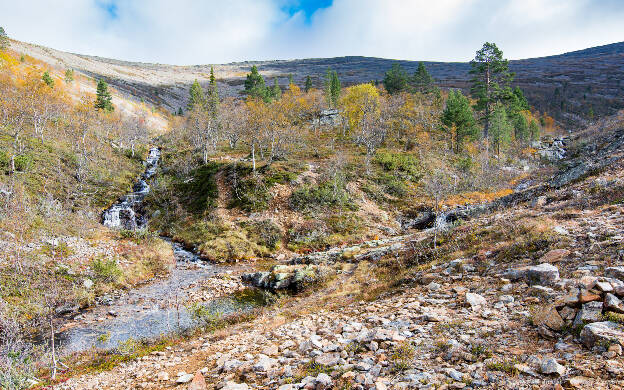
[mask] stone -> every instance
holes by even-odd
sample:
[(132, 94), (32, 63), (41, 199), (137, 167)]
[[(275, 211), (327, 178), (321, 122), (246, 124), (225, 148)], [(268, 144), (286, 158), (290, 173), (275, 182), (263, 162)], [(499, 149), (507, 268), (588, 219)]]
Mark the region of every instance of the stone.
[(277, 360), (275, 359), (269, 358), (268, 356), (260, 354), (259, 357), (258, 361), (254, 364), (253, 369), (255, 371), (265, 372), (267, 371), (277, 364)]
[(192, 381), (194, 377), (194, 375), (192, 374), (188, 374), (183, 372), (179, 374), (177, 380), (176, 378), (176, 383), (180, 384), (184, 384)]
[(233, 381), (229, 381), (220, 389), (223, 390), (248, 390), (249, 388), (250, 387), (246, 384), (242, 383), (237, 383)]
[(553, 358), (547, 358), (542, 361), (540, 367), (540, 372), (544, 374), (550, 375), (555, 374), (553, 375), (563, 376), (566, 371), (565, 367), (561, 365)]
[(157, 380), (160, 381), (169, 381), (169, 377), (170, 378), (168, 373), (164, 371), (160, 371), (156, 376)]
[(552, 263), (559, 262), (570, 254), (570, 251), (566, 249), (553, 249), (548, 252), (540, 258), (540, 262), (543, 263)]
[(86, 289), (91, 289), (93, 286), (94, 282), (90, 279), (87, 278), (83, 280), (83, 287)]
[(477, 310), (484, 306), (486, 306), (487, 302), (484, 297), (478, 294), (474, 293), (467, 292), (465, 295), (466, 303), (471, 306), (472, 310)]
[(316, 362), (325, 366), (332, 367), (337, 365), (339, 361), (339, 356), (336, 354), (327, 353), (319, 356), (315, 358), (315, 362)]
[(279, 352), (278, 346), (276, 345), (269, 345), (262, 350), (262, 354), (269, 356), (276, 356)]
[(315, 382), (317, 386), (316, 385), (316, 389), (322, 390), (331, 388), (333, 382), (330, 376), (325, 373), (319, 373), (316, 378)]
[(582, 376), (575, 376), (566, 381), (565, 385), (572, 387), (572, 388), (585, 389), (589, 387), (592, 383), (592, 379)]
[(589, 302), (595, 301), (599, 301), (601, 298), (601, 296), (597, 294), (592, 293), (586, 290), (582, 290), (578, 297), (578, 301), (582, 304)]
[(600, 291), (605, 292), (611, 292), (613, 291), (613, 287), (611, 284), (611, 283), (604, 281), (598, 281), (595, 283), (595, 287), (599, 289)]
[(437, 283), (432, 281), (432, 282), (427, 285), (427, 289), (431, 291), (435, 291), (439, 290), (441, 286)]
[(566, 306), (559, 311), (560, 315), (563, 320), (573, 320), (576, 315), (576, 310), (570, 307)]
[(608, 321), (596, 322), (586, 325), (582, 330), (580, 334), (580, 340), (586, 347), (591, 349), (597, 344), (610, 344), (617, 343), (624, 346), (624, 327), (616, 323)]
[(197, 371), (194, 376), (192, 381), (189, 385), (188, 390), (207, 390), (207, 385), (204, 377), (201, 373), (200, 371)]
[(618, 298), (614, 295), (610, 293), (607, 293), (605, 297), (604, 304), (605, 309), (611, 311), (620, 313), (624, 313), (624, 303)]
[(602, 317), (602, 313), (603, 303), (598, 301), (591, 301), (593, 302), (588, 302), (582, 305), (582, 307), (577, 314), (574, 320), (574, 325), (579, 325), (584, 323), (595, 322), (600, 321)]
[(548, 263), (544, 263), (534, 266), (529, 266), (508, 270), (505, 276), (511, 280), (525, 279), (529, 284), (550, 285), (559, 280), (559, 272), (557, 267)]
[(606, 268), (604, 274), (608, 277), (621, 280), (624, 281), (624, 266), (621, 266), (617, 267), (610, 267)]
[(236, 359), (232, 359), (225, 362), (222, 367), (222, 371), (225, 372), (229, 372), (234, 370), (239, 367), (243, 364), (242, 362)]
[(554, 305), (548, 305), (537, 308), (532, 314), (532, 318), (533, 324), (537, 326), (544, 325), (553, 330), (558, 331), (562, 329), (565, 325), (565, 324), (559, 313)]

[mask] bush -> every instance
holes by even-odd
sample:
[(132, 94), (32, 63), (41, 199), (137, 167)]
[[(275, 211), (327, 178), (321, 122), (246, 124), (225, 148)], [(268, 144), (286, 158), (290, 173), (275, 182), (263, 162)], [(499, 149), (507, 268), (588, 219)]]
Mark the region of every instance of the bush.
[(282, 234), (281, 228), (276, 223), (269, 219), (264, 219), (266, 220), (252, 221), (246, 226), (249, 233), (249, 238), (261, 245), (273, 250), (278, 248), (281, 240)]
[(422, 170), (418, 159), (413, 155), (405, 153), (394, 153), (387, 151), (378, 151), (375, 156), (374, 162), (378, 164), (386, 171), (403, 173), (406, 179), (417, 181), (422, 177)]
[(234, 195), (229, 206), (232, 207), (238, 207), (245, 211), (250, 212), (261, 211), (267, 208), (271, 198), (266, 185), (260, 177), (253, 177), (236, 181), (234, 187)]
[(0, 168), (5, 168), (9, 167), (10, 162), (10, 158), (9, 153), (3, 150), (0, 150)]
[(117, 263), (116, 259), (104, 259), (100, 257), (92, 261), (91, 265), (91, 269), (92, 269), (96, 278), (101, 280), (105, 282), (114, 283), (119, 282), (123, 274), (122, 270)]
[(31, 166), (33, 161), (32, 156), (24, 154), (23, 155), (19, 155), (14, 158), (15, 168), (18, 171), (25, 171)]
[(239, 231), (228, 230), (213, 239), (204, 241), (199, 247), (201, 255), (212, 261), (221, 262), (226, 262), (250, 259), (258, 255), (263, 255), (265, 251), (255, 243), (251, 242), (243, 232)]
[(215, 179), (215, 175), (219, 170), (219, 165), (211, 162), (207, 164), (195, 169), (191, 173), (191, 179), (187, 182), (180, 184), (179, 189), (182, 193), (182, 199), (190, 211), (201, 213), (217, 206), (218, 188)]
[(317, 186), (309, 185), (299, 188), (292, 193), (290, 200), (291, 207), (296, 210), (303, 211), (315, 211), (321, 208), (334, 208), (345, 209), (354, 211), (357, 210), (357, 206), (350, 198), (346, 190), (344, 183), (333, 180), (321, 183)]

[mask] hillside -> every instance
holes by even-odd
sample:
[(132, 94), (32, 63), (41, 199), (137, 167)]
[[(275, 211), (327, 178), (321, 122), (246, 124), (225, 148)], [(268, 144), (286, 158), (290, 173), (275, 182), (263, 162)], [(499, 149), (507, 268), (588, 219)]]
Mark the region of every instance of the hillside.
[[(578, 127), (586, 124), (593, 117), (612, 115), (624, 106), (624, 42), (612, 44), (553, 56), (512, 61), (509, 68), (516, 73), (516, 84), (523, 88), (530, 102), (537, 110), (548, 113), (566, 126)], [(207, 84), (211, 65), (180, 66), (157, 64), (135, 63), (63, 52), (22, 42), (13, 42), (13, 50), (33, 56), (58, 68), (72, 68), (90, 77), (103, 78), (121, 92), (136, 99), (142, 98), (155, 105), (173, 111), (185, 106), (190, 84), (197, 78), (203, 85)], [(346, 85), (383, 79), (384, 73), (396, 60), (367, 57), (339, 57), (334, 58), (258, 61), (214, 65), (220, 90), (223, 96), (238, 96), (242, 90), (244, 77), (254, 63), (268, 80), (278, 76), (281, 85), (286, 87), (288, 74), (292, 74), (296, 83), (302, 86), (306, 76), (311, 75), (317, 88), (322, 86), (322, 80), (328, 67), (336, 70)], [(425, 65), (441, 87), (467, 89), (469, 63), (454, 62), (450, 63), (425, 61)], [(411, 75), (416, 69), (418, 61), (398, 61)]]

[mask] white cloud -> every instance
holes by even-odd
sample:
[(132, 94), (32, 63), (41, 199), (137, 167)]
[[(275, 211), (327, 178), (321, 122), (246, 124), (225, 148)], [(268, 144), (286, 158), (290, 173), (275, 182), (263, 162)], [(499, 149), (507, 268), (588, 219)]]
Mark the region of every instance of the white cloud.
[(295, 0), (206, 0), (202, 1), (182, 0), (117, 0), (116, 18), (112, 21), (101, 0), (0, 0), (0, 23), (14, 38), (63, 50), (129, 60), (182, 64), (217, 63), (233, 61), (359, 55), (418, 60), (447, 60), (464, 61), (471, 58), (484, 41), (495, 41), (509, 58), (525, 58), (559, 53), (624, 40), (624, 2), (617, 0), (358, 0), (334, 0), (332, 7), (318, 10), (308, 22), (301, 12), (291, 15), (284, 13), (282, 6)]

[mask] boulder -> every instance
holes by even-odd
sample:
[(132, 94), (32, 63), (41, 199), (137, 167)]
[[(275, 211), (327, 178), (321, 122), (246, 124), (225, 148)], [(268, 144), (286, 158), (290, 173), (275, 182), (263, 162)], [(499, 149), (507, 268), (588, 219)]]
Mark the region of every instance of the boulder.
[(624, 281), (624, 266), (620, 266), (618, 267), (610, 267), (606, 268), (604, 274), (608, 277)]
[(570, 251), (566, 249), (555, 249), (548, 252), (543, 256), (540, 258), (540, 262), (543, 263), (552, 263), (559, 262), (570, 254)]
[(485, 306), (486, 306), (487, 302), (484, 297), (478, 294), (474, 293), (467, 292), (465, 295), (466, 303), (471, 306), (472, 310), (477, 310)]
[(620, 313), (624, 313), (624, 303), (618, 298), (614, 295), (610, 293), (607, 293), (605, 297), (604, 304), (605, 309), (611, 311)]
[(558, 331), (562, 329), (565, 325), (563, 320), (559, 313), (556, 309), (554, 305), (546, 305), (548, 306), (543, 306), (535, 310), (532, 314), (532, 319), (533, 323), (537, 326), (544, 325), (553, 330)]
[(182, 372), (182, 374), (181, 372), (176, 380), (176, 383), (181, 384), (191, 382), (192, 379), (193, 381), (194, 376), (193, 374), (189, 374)]
[(542, 361), (540, 365), (540, 369), (541, 373), (548, 375), (554, 375), (563, 376), (566, 370), (565, 367), (559, 364), (556, 359), (552, 358), (547, 358)]
[(246, 384), (242, 383), (237, 383), (232, 381), (228, 381), (221, 389), (222, 390), (248, 390), (249, 388), (250, 387)]
[(610, 344), (617, 343), (624, 346), (624, 327), (616, 323), (608, 321), (597, 322), (586, 325), (582, 330), (580, 334), (580, 340), (586, 347), (591, 349), (597, 344)]
[(602, 313), (603, 303), (598, 301), (594, 301), (583, 304), (581, 310), (577, 314), (574, 321), (574, 325), (580, 325), (586, 323), (596, 322), (600, 321), (602, 317)]
[(207, 385), (204, 377), (201, 373), (200, 371), (197, 371), (194, 376), (192, 381), (189, 385), (188, 390), (207, 390)]
[(527, 266), (510, 270), (506, 272), (506, 277), (512, 280), (525, 279), (529, 284), (550, 285), (559, 280), (559, 272), (557, 267), (548, 263), (544, 263), (534, 266)]

